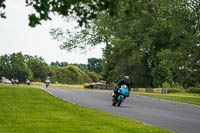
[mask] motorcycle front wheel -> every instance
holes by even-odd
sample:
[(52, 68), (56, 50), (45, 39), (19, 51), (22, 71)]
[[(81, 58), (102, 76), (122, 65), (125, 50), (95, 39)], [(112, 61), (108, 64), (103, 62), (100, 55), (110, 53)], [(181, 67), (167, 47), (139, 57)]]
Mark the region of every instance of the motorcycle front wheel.
[(117, 106), (120, 106), (123, 100), (121, 97), (118, 101)]

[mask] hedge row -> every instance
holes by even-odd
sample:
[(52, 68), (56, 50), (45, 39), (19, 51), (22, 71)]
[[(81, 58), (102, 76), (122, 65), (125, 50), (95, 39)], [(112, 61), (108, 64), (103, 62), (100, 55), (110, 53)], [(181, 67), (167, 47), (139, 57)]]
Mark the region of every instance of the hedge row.
[(91, 74), (90, 72), (89, 74), (85, 73), (82, 71), (77, 67), (73, 65), (69, 65), (66, 67), (61, 67), (55, 68), (56, 76), (56, 78), (59, 83), (68, 84), (81, 84), (86, 83), (97, 82), (98, 80), (98, 75), (93, 73)]

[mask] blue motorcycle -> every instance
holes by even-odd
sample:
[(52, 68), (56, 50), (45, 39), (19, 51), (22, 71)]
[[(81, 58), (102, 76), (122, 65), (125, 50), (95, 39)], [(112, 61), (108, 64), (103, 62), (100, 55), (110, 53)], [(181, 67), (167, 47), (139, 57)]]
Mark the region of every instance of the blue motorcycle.
[(118, 106), (122, 105), (121, 104), (129, 94), (129, 91), (127, 85), (122, 85), (117, 91), (117, 93), (113, 93), (112, 96), (112, 105), (115, 106), (117, 105)]

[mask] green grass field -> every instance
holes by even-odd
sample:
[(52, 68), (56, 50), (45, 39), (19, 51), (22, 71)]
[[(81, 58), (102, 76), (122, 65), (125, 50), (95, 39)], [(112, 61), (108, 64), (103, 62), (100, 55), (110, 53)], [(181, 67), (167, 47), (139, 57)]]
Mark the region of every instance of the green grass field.
[(0, 133), (151, 133), (168, 133), (169, 131), (150, 126), (125, 118), (113, 115), (100, 111), (83, 107), (58, 99), (39, 89), (22, 87), (3, 85), (0, 84)]
[(165, 94), (160, 94), (150, 93), (146, 93), (134, 92), (134, 94), (138, 94), (140, 95), (152, 97), (157, 98), (169, 100), (181, 102), (186, 103), (198, 105), (200, 105), (200, 96), (199, 94), (195, 94), (181, 93), (177, 93), (173, 94), (175, 93)]

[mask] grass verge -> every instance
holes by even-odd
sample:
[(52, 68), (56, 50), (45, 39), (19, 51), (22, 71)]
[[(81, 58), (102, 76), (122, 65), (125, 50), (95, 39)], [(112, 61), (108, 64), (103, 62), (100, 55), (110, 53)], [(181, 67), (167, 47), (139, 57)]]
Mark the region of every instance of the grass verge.
[[(70, 85), (66, 84), (54, 83), (50, 83), (49, 88), (58, 88), (71, 89), (83, 89), (83, 86), (82, 88), (83, 85)], [(31, 86), (38, 86), (45, 87), (45, 84), (40, 82), (33, 82), (32, 81)]]
[(147, 93), (134, 92), (134, 94), (138, 94), (140, 95), (152, 97), (157, 98), (169, 100), (180, 102), (187, 103), (191, 104), (198, 105), (200, 106), (200, 96), (199, 94), (195, 94), (181, 93), (175, 93), (163, 94)]
[(150, 133), (148, 132), (157, 133), (168, 133), (169, 131), (154, 127), (150, 126), (125, 118), (109, 114), (104, 112), (86, 108), (58, 99), (39, 89), (22, 87), (0, 85), (0, 132), (3, 133), (123, 133)]

